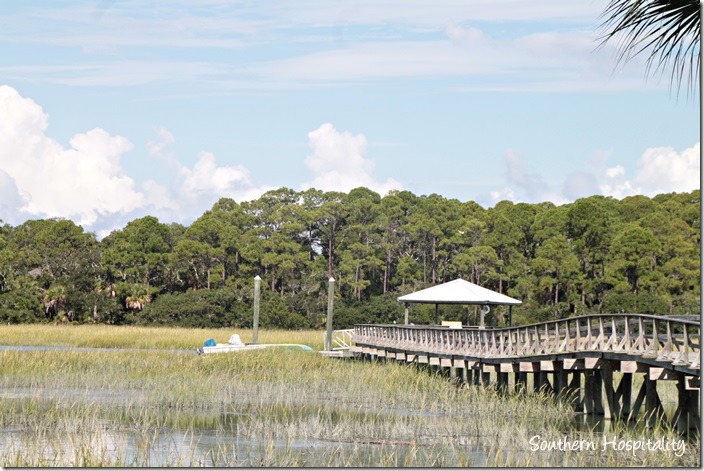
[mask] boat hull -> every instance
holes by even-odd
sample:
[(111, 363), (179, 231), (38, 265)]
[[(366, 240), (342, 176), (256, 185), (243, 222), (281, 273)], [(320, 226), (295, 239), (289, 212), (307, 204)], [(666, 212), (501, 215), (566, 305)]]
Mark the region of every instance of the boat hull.
[(282, 348), (307, 351), (313, 351), (313, 349), (307, 345), (297, 344), (260, 344), (242, 345), (220, 344), (213, 346), (203, 346), (196, 349), (196, 352), (201, 355), (205, 354), (222, 353), (231, 353), (256, 350), (276, 348)]

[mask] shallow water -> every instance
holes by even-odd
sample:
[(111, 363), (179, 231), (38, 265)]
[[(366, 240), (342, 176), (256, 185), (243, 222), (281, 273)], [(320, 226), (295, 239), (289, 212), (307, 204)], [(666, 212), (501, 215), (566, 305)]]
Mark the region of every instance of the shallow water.
[[(91, 433), (90, 439), (80, 441), (75, 438), (56, 437), (37, 441), (36, 437), (25, 437), (22, 432), (15, 430), (4, 430), (0, 439), (0, 448), (11, 455), (26, 451), (27, 443), (31, 443), (37, 456), (41, 456), (47, 465), (65, 466), (68, 461), (78, 465), (90, 465), (91, 463), (76, 463), (73, 457), (82, 456), (99, 457), (123, 466), (161, 467), (166, 466), (205, 466), (209, 467), (240, 466), (252, 467), (261, 466), (295, 466), (318, 467), (347, 465), (358, 466), (374, 466), (391, 455), (391, 465), (402, 465), (406, 463), (422, 462), (432, 455), (432, 447), (403, 444), (386, 444), (316, 439), (312, 440), (248, 439), (215, 430), (200, 430), (194, 434), (175, 430), (158, 432), (149, 438), (123, 430), (110, 430), (105, 428)], [(480, 466), (485, 462), (487, 455), (483, 449), (467, 450), (466, 457), (474, 466)], [(88, 442), (90, 450), (82, 449)]]
[(12, 346), (0, 345), (0, 351), (6, 350), (7, 351), (59, 351), (110, 352), (122, 352), (127, 351), (150, 352), (167, 353), (190, 354), (196, 354), (195, 349), (191, 350), (177, 349), (170, 350), (164, 349), (141, 349), (133, 348), (81, 347), (55, 346)]

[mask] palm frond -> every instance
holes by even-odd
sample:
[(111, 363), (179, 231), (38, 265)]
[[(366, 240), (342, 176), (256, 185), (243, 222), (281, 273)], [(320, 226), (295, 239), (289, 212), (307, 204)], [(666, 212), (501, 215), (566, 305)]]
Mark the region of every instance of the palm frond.
[(688, 82), (689, 90), (698, 89), (700, 66), (700, 16), (701, 6), (699, 0), (610, 0), (601, 17), (601, 27), (604, 32), (600, 38), (602, 46), (608, 42), (616, 41), (617, 49), (617, 62), (622, 63), (640, 54), (647, 54), (646, 65), (646, 77), (657, 71), (663, 72), (671, 66), (670, 84), (677, 84), (678, 93), (684, 79)]

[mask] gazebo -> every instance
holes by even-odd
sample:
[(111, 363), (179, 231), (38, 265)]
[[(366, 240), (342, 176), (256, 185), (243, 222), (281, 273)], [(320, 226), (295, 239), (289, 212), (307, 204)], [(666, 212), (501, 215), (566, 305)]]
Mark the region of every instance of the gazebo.
[[(438, 305), (443, 304), (480, 305), (484, 306), (509, 305), (509, 325), (511, 325), (512, 317), (512, 306), (521, 305), (521, 301), (461, 279), (451, 281), (399, 297), (398, 301), (405, 303), (405, 324), (408, 324), (408, 312), (410, 303), (418, 303), (435, 304), (435, 324), (439, 323)], [(482, 309), (481, 326), (484, 326), (484, 313)]]

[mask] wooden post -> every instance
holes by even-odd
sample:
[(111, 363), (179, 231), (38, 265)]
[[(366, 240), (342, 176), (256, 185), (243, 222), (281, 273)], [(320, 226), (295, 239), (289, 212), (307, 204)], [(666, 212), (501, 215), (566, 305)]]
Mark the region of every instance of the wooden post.
[(511, 327), (512, 325), (512, 305), (509, 305), (509, 311), (508, 322), (508, 326)]
[(332, 276), (329, 279), (328, 301), (327, 318), (326, 333), (324, 351), (332, 351), (332, 341), (333, 319), (333, 309), (334, 287), (335, 280)]
[(497, 386), (498, 390), (504, 393), (508, 391), (508, 373), (502, 372), (497, 372)]
[(700, 390), (687, 390), (686, 393), (688, 397), (687, 404), (688, 402), (689, 429), (698, 432), (700, 431), (700, 421), (701, 423), (700, 414)]
[(682, 434), (687, 433), (689, 429), (689, 406), (688, 402), (689, 398), (686, 391), (685, 374), (678, 372), (677, 388), (678, 390), (678, 399), (677, 408), (674, 419), (677, 433)]
[[(522, 389), (525, 392), (527, 389), (527, 380), (528, 372), (515, 372), (514, 379), (514, 390), (519, 393)], [(534, 375), (535, 377), (535, 372)]]
[(563, 369), (561, 363), (557, 368), (557, 369), (554, 373), (553, 381), (554, 385), (554, 392), (556, 397), (559, 397), (562, 392), (568, 390), (567, 379), (567, 372)]
[(583, 402), (583, 412), (586, 414), (593, 414), (594, 412), (593, 392), (594, 388), (594, 371), (590, 370), (585, 370), (584, 375)]
[(487, 371), (485, 371), (482, 367), (481, 372), (481, 382), (484, 387), (489, 386), (491, 382), (491, 373)]
[(602, 370), (601, 370), (603, 382), (603, 387), (606, 400), (604, 404), (604, 417), (607, 419), (615, 418), (618, 412), (617, 409), (617, 405), (615, 401), (615, 394), (613, 384), (613, 368), (611, 362), (605, 362)]
[(404, 320), (404, 325), (408, 325), (409, 323), (409, 313), (410, 305), (409, 303), (405, 303)]
[(621, 391), (621, 400), (620, 413), (621, 417), (628, 418), (631, 412), (632, 390), (632, 381), (633, 373), (624, 373), (620, 383)]
[(260, 295), (261, 279), (258, 274), (254, 279), (254, 296), (253, 329), (253, 333), (252, 342), (257, 345), (258, 342), (259, 319), (260, 303)]
[(645, 404), (646, 424), (650, 427), (654, 427), (657, 420), (658, 405), (657, 386), (657, 381), (651, 380), (647, 372), (644, 379), (645, 383)]
[(602, 370), (596, 369), (598, 370), (593, 370), (594, 381), (593, 386), (593, 395), (594, 413), (598, 415), (604, 415), (603, 396), (603, 383)]
[(579, 411), (582, 407), (584, 402), (582, 392), (582, 387), (581, 385), (582, 381), (581, 376), (583, 372), (579, 370), (572, 371), (572, 378), (569, 385), (568, 389), (573, 397), (572, 404), (575, 411)]

